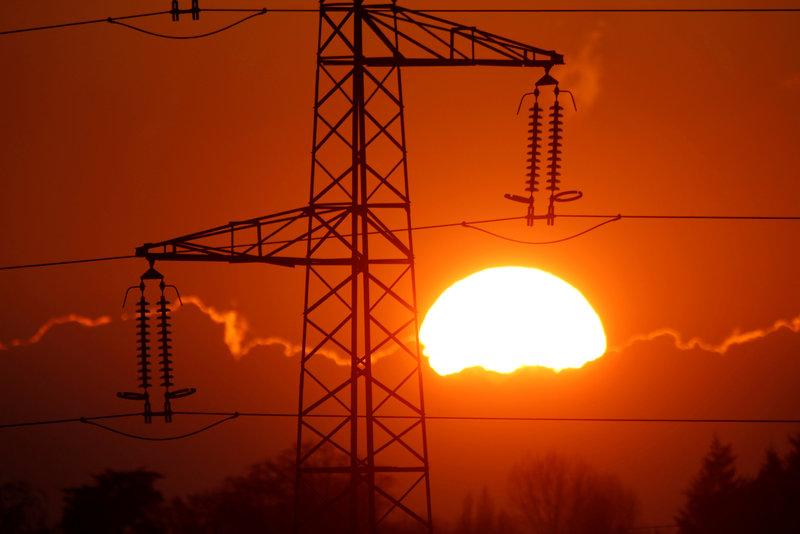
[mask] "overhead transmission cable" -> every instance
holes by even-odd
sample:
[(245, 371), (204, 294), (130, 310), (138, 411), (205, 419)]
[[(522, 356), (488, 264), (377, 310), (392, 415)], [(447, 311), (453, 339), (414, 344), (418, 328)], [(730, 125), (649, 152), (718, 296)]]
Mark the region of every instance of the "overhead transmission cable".
[(493, 237), (520, 244), (539, 245), (555, 244), (568, 241), (589, 233), (605, 225), (621, 220), (623, 216), (618, 214), (609, 218), (606, 220), (572, 235), (557, 239), (541, 241), (536, 241), (522, 240), (502, 235), (466, 222), (461, 223), (463, 227), (468, 228), (485, 233)]
[(74, 264), (91, 263), (111, 261), (136, 258), (138, 256), (132, 255), (121, 255), (119, 256), (110, 256), (94, 258), (90, 258), (70, 260), (65, 260), (49, 262), (27, 264), (11, 265), (0, 267), (0, 271), (7, 270), (13, 270), (45, 267), (67, 265)]
[(685, 8), (670, 8), (665, 8), (428, 8), (417, 10), (423, 13), (466, 13), (523, 14), (527, 13), (538, 14), (604, 13), (613, 14), (679, 14), (683, 13), (692, 14), (713, 14), (780, 13), (800, 13), (800, 8), (784, 7), (764, 7), (750, 8), (728, 7), (713, 8), (709, 7)]
[[(552, 423), (599, 423), (622, 424), (734, 424), (757, 425), (789, 425), (800, 424), (800, 419), (794, 418), (642, 418), (584, 417), (497, 416), (442, 415), (426, 415), (426, 419), (431, 421), (511, 422)], [(219, 417), (220, 419), (193, 431), (175, 436), (159, 437), (142, 436), (123, 431), (97, 422), (103, 420), (142, 417), (142, 413), (130, 413), (85, 417), (80, 417), (44, 420), (35, 420), (0, 424), (0, 430), (17, 428), (78, 423), (87, 424), (130, 438), (152, 441), (166, 441), (187, 438), (209, 430), (233, 419), (249, 417), (254, 418), (296, 418), (298, 414), (287, 412), (189, 411), (175, 411), (172, 415)], [(317, 414), (303, 416), (318, 418), (345, 418), (351, 416), (346, 414)], [(382, 415), (383, 419), (412, 419), (419, 416), (395, 415)], [(358, 415), (360, 419), (366, 415)], [(153, 416), (161, 414), (154, 412)]]
[[(413, 10), (420, 13), (474, 13), (497, 14), (647, 14), (772, 14), (800, 13), (800, 8), (786, 7), (717, 7), (671, 8), (665, 8), (451, 8), (434, 8)], [(170, 14), (174, 11), (168, 10), (114, 17), (107, 17), (13, 29), (0, 31), (0, 35), (7, 35), (108, 23), (115, 24), (156, 37), (172, 39), (192, 39), (211, 36), (232, 28), (256, 16), (268, 13), (318, 13), (320, 9), (311, 8), (200, 8), (198, 13), (251, 13), (242, 19), (219, 29), (205, 33), (191, 36), (176, 36), (155, 32), (134, 26), (124, 21)]]
[(223, 32), (233, 28), (255, 17), (263, 15), (267, 13), (266, 8), (252, 13), (238, 20), (220, 28), (203, 33), (190, 35), (175, 35), (160, 33), (149, 30), (124, 22), (117, 20), (109, 19), (108, 22), (119, 25), (132, 30), (154, 37), (176, 40), (186, 40), (203, 38), (212, 36)]
[(264, 8), (253, 9), (233, 8), (216, 8), (212, 9), (201, 9), (200, 12), (224, 13), (250, 13), (240, 19), (220, 28), (204, 33), (194, 35), (182, 36), (159, 33), (135, 26), (124, 21), (174, 14), (171, 10), (144, 13), (113, 17), (96, 18), (55, 24), (29, 27), (0, 31), (0, 35), (7, 35), (40, 31), (108, 23), (117, 25), (155, 37), (171, 39), (194, 39), (212, 36), (233, 28), (253, 18), (273, 11), (280, 12), (285, 10), (268, 10)]
[[(622, 220), (680, 220), (689, 221), (694, 220), (715, 221), (800, 221), (800, 215), (758, 215), (690, 214), (686, 215), (668, 214), (559, 214), (554, 217), (565, 219), (573, 218), (578, 219), (605, 219), (604, 221), (579, 232), (565, 237), (552, 240), (540, 241), (528, 241), (509, 237), (481, 228), (475, 225), (524, 220), (527, 216), (519, 216), (470, 220), (455, 222), (414, 226), (408, 229), (394, 229), (389, 232), (398, 233), (409, 231), (422, 231), (458, 227), (463, 227), (483, 232), (494, 237), (517, 243), (532, 245), (542, 245), (555, 244), (571, 240), (596, 230), (608, 224)], [(0, 271), (29, 269), (76, 264), (104, 262), (139, 258), (135, 255), (121, 255), (90, 258), (0, 266)], [(267, 241), (262, 244), (275, 244), (286, 243), (290, 241)], [(314, 236), (311, 240), (321, 239)], [(371, 235), (377, 231), (369, 231)], [(351, 234), (344, 234), (345, 238)]]
[(103, 430), (129, 438), (146, 441), (173, 441), (187, 438), (195, 436), (239, 417), (238, 412), (233, 412), (209, 424), (195, 430), (178, 435), (164, 436), (147, 436), (128, 432), (120, 430), (87, 418), (81, 418), (80, 422), (94, 426)]

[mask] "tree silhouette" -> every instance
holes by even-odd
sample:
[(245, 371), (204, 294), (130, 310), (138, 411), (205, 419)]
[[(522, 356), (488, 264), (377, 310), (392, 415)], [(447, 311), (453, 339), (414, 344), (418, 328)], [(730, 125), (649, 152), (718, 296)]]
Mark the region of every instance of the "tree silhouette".
[[(227, 477), (218, 487), (173, 500), (170, 509), (169, 530), (177, 534), (203, 532), (224, 534), (255, 532), (273, 534), (292, 533), (294, 518), (295, 449), (288, 449), (272, 459), (268, 459), (253, 465), (242, 475)], [(324, 474), (317, 475), (313, 490), (304, 494), (298, 514), (301, 518), (302, 532), (324, 532), (328, 534), (349, 533), (349, 480), (342, 475)], [(381, 528), (381, 533), (413, 533), (419, 531), (419, 527), (412, 524), (393, 524), (386, 522)], [(321, 505), (331, 501), (342, 503), (336, 509), (336, 515), (321, 515)], [(340, 458), (320, 453), (317, 459), (323, 467)], [(367, 494), (362, 484), (359, 496), (362, 510), (366, 508)], [(385, 510), (386, 504), (382, 503), (378, 511), (379, 518)], [(391, 484), (391, 479), (383, 479), (382, 484), (385, 488)]]
[(785, 477), (787, 481), (785, 486), (786, 498), (785, 505), (787, 510), (786, 531), (795, 533), (800, 532), (800, 432), (790, 438), (791, 447), (785, 459)]
[(506, 534), (513, 534), (516, 530), (515, 526), (507, 513), (501, 510), (497, 511), (493, 500), (486, 487), (484, 486), (476, 503), (471, 492), (463, 499), (461, 512), (454, 530), (454, 534), (481, 534), (489, 532), (496, 532)]
[(741, 497), (742, 482), (737, 475), (734, 456), (731, 445), (723, 443), (714, 435), (708, 452), (702, 461), (701, 468), (686, 492), (686, 501), (675, 520), (682, 534), (730, 534), (743, 531), (744, 526), (734, 512)]
[(25, 534), (45, 531), (45, 519), (43, 497), (26, 483), (19, 481), (7, 481), (0, 484), (0, 532), (11, 534)]
[(101, 533), (105, 534), (128, 533), (147, 534), (164, 532), (163, 520), (164, 506), (164, 497), (155, 487), (155, 483), (163, 477), (158, 473), (144, 469), (127, 471), (108, 470), (93, 477), (95, 482), (86, 485), (64, 489), (64, 507), (61, 525), (64, 533)]
[(542, 457), (525, 459), (514, 467), (510, 478), (511, 502), (515, 507), (515, 512), (526, 532), (533, 534), (613, 534), (627, 532), (632, 527), (638, 511), (638, 503), (635, 495), (614, 476), (599, 473), (580, 460), (566, 458), (553, 453)]
[(797, 464), (800, 457), (800, 436), (789, 439), (792, 447), (784, 460), (773, 448), (767, 451), (763, 462), (755, 478), (743, 484), (742, 497), (744, 504), (735, 513), (745, 512), (742, 520), (747, 532), (768, 532), (772, 534), (787, 534), (800, 532), (800, 473), (797, 469)]
[(172, 503), (170, 519), (170, 530), (179, 533), (199, 532), (230, 533), (257, 532), (281, 534), (290, 532), (292, 523), (294, 471), (294, 451), (286, 451), (271, 459), (250, 466), (245, 474), (229, 477), (219, 486), (210, 490), (190, 495), (183, 499), (175, 499)]
[(767, 450), (760, 468), (755, 477), (745, 478), (736, 475), (735, 459), (730, 445), (723, 444), (715, 437), (698, 473), (686, 493), (686, 502), (676, 518), (681, 534), (762, 534), (795, 534), (800, 532), (800, 435), (790, 438), (790, 449), (784, 458), (773, 449)]

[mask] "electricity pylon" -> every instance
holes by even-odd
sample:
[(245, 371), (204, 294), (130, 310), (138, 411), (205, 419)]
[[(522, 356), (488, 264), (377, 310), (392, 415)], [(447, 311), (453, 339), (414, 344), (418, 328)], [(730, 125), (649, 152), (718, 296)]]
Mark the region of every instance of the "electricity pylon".
[(307, 206), (229, 224), (137, 248), (137, 255), (151, 260), (212, 261), (236, 263), (265, 263), (306, 268), (297, 430), (296, 497), (296, 531), (310, 530), (309, 517), (327, 522), (331, 530), (376, 533), (391, 525), (413, 526), (422, 533), (432, 531), (429, 469), (420, 354), (401, 70), (406, 67), (486, 66), (550, 68), (563, 62), (562, 55), (391, 3), (369, 3), (362, 0), (320, 3), (310, 194)]

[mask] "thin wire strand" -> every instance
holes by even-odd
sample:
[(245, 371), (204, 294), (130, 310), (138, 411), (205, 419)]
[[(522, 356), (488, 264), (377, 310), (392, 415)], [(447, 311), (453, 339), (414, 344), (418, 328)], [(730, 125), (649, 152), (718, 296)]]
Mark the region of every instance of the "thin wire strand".
[(778, 7), (765, 7), (763, 8), (549, 8), (438, 8), (415, 10), (424, 13), (481, 13), (514, 14), (534, 13), (545, 14), (595, 13), (640, 14), (662, 14), (673, 13), (677, 14), (684, 13), (698, 14), (751, 13), (795, 13), (800, 12), (800, 8)]
[(40, 263), (13, 265), (4, 266), (0, 267), (0, 271), (45, 267), (89, 263), (112, 261), (137, 258), (137, 255), (123, 255), (119, 256), (112, 256), (70, 260), (66, 260)]
[(246, 16), (232, 23), (220, 28), (205, 33), (190, 35), (180, 35), (164, 34), (148, 30), (123, 22), (118, 21), (110, 18), (108, 22), (114, 24), (154, 37), (173, 40), (185, 40), (198, 39), (212, 36), (229, 30), (249, 20), (267, 13), (266, 8)]
[[(550, 9), (536, 8), (451, 8), (413, 10), (422, 13), (459, 13), (530, 14), (640, 14), (755, 14), (759, 13), (766, 14), (799, 13), (800, 8), (774, 7), (764, 7), (760, 8), (556, 8)], [(108, 17), (15, 29), (0, 31), (0, 35), (7, 35), (82, 26), (169, 14), (171, 10), (115, 17)], [(320, 9), (304, 8), (279, 8), (275, 9), (231, 8), (202, 8), (200, 12), (215, 12), (219, 13), (230, 12), (247, 12), (262, 11), (272, 13), (318, 13)], [(175, 38), (163, 35), (154, 35), (158, 37)], [(138, 31), (143, 31), (134, 27)]]
[[(727, 215), (653, 215), (591, 214), (564, 214), (562, 215), (554, 215), (555, 218), (598, 218), (619, 220), (623, 219), (640, 220), (724, 220), (742, 221), (746, 220), (767, 221), (800, 221), (800, 216), (749, 216)], [(512, 217), (493, 218), (410, 227), (410, 231), (419, 231), (486, 224), (522, 220), (527, 219), (527, 216), (516, 216)], [(582, 235), (596, 228), (592, 227), (576, 235), (545, 242), (528, 242), (508, 237), (508, 240), (528, 244), (549, 244), (558, 243)], [(262, 245), (272, 245), (292, 243), (296, 241), (288, 239), (272, 240), (262, 242)], [(405, 228), (396, 228), (385, 231), (391, 233), (403, 233), (409, 230)], [(368, 236), (383, 233), (377, 230), (367, 231)], [(311, 241), (317, 241), (325, 238), (320, 236), (310, 237)], [(352, 237), (351, 233), (344, 233), (340, 237)], [(235, 247), (250, 247), (250, 244), (242, 244)], [(536, 217), (543, 220), (546, 216)], [(485, 231), (484, 229), (474, 228), (478, 230)], [(597, 226), (602, 226), (605, 222)]]
[(103, 23), (107, 23), (111, 21), (116, 21), (129, 20), (156, 16), (170, 14), (170, 11), (160, 11), (115, 17), (108, 17), (78, 21), (38, 26), (0, 31), (0, 35), (7, 35), (31, 32), (58, 29), (89, 25)]
[(81, 418), (80, 422), (86, 424), (129, 438), (146, 441), (170, 441), (183, 439), (195, 436), (239, 417), (238, 412), (233, 412), (227, 416), (200, 428), (190, 432), (178, 435), (159, 437), (146, 436), (127, 432), (99, 423), (92, 419), (86, 418)]
[[(800, 419), (794, 418), (634, 418), (509, 416), (427, 415), (425, 419), (435, 421), (517, 422), (566, 423), (608, 423), (631, 424), (736, 424), (759, 425), (789, 425), (800, 424)], [(298, 414), (289, 412), (270, 412), (176, 411), (172, 415), (221, 417), (222, 418), (196, 430), (176, 436), (152, 437), (125, 432), (96, 422), (102, 420), (141, 417), (144, 413), (138, 412), (97, 416), (25, 421), (21, 422), (0, 424), (0, 430), (77, 423), (88, 424), (116, 434), (135, 439), (150, 441), (167, 441), (188, 438), (240, 417), (267, 418), (297, 418)], [(352, 417), (347, 414), (315, 414), (303, 416), (324, 419), (329, 418), (338, 419)], [(419, 416), (403, 415), (381, 415), (382, 419), (396, 419), (403, 420), (420, 418)], [(365, 415), (358, 415), (357, 418), (365, 418)], [(153, 416), (164, 415), (156, 412)]]
[(605, 225), (621, 220), (623, 216), (618, 214), (606, 220), (574, 234), (569, 236), (557, 239), (545, 241), (532, 241), (522, 240), (505, 236), (465, 222), (460, 223), (463, 227), (475, 230), (503, 240), (521, 244), (534, 245), (545, 245), (561, 243), (580, 237), (600, 228)]
[(132, 413), (127, 413), (107, 415), (88, 417), (82, 417), (42, 420), (36, 420), (24, 422), (0, 424), (0, 430), (11, 428), (18, 428), (34, 426), (42, 426), (82, 422), (87, 421), (105, 420), (141, 416), (142, 412), (134, 412)]
[[(484, 232), (509, 241), (527, 244), (552, 244), (576, 238), (609, 223), (624, 219), (631, 220), (660, 220), (749, 221), (800, 221), (800, 216), (756, 215), (714, 215), (634, 214), (630, 215), (618, 214), (564, 214), (554, 216), (561, 219), (577, 218), (599, 218), (608, 220), (574, 235), (550, 241), (540, 242), (530, 242), (507, 237), (473, 226), (480, 224), (488, 224), (513, 221), (526, 219), (526, 216), (480, 219), (465, 221), (417, 226), (411, 227), (411, 231), (422, 231), (455, 227), (467, 227)], [(1, 266), (0, 271), (100, 262), (140, 258), (135, 255), (123, 255), (103, 257)], [(278, 244), (291, 242), (288, 240), (266, 241), (262, 244)], [(395, 229), (390, 231), (394, 233), (404, 232), (408, 229)], [(370, 234), (378, 232), (371, 230)], [(344, 237), (351, 235), (343, 233)]]

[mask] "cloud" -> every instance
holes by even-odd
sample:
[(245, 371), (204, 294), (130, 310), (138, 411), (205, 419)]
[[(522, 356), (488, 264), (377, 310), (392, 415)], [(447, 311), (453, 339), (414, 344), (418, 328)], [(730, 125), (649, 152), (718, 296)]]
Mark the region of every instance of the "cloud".
[(610, 350), (614, 352), (619, 352), (638, 342), (649, 341), (663, 337), (671, 337), (675, 347), (685, 351), (697, 349), (724, 355), (731, 347), (749, 343), (764, 338), (781, 330), (788, 330), (794, 333), (800, 332), (800, 315), (793, 318), (776, 320), (771, 325), (764, 328), (755, 329), (742, 332), (736, 330), (720, 342), (715, 344), (704, 341), (697, 337), (694, 337), (684, 341), (682, 335), (674, 329), (666, 328), (659, 329), (646, 334), (640, 334), (633, 337), (621, 346)]
[(34, 334), (28, 338), (13, 339), (6, 345), (0, 342), (0, 350), (7, 350), (13, 347), (18, 347), (36, 344), (54, 327), (69, 324), (76, 324), (90, 328), (106, 325), (112, 322), (110, 316), (100, 316), (96, 318), (92, 318), (72, 313), (63, 316), (52, 318), (48, 320), (38, 328)]
[[(220, 310), (214, 307), (207, 305), (197, 296), (189, 295), (182, 298), (183, 306), (193, 306), (208, 317), (214, 323), (223, 325), (223, 339), (229, 351), (234, 358), (238, 359), (246, 355), (252, 350), (258, 347), (275, 346), (281, 347), (283, 355), (287, 357), (292, 357), (300, 354), (301, 346), (281, 337), (274, 336), (260, 337), (249, 337), (250, 327), (245, 317), (235, 310)], [(333, 351), (321, 350), (320, 354), (341, 365), (349, 364), (349, 360)]]
[[(189, 295), (182, 298), (183, 306), (190, 306), (196, 308), (213, 322), (223, 326), (223, 340), (230, 353), (234, 358), (239, 359), (258, 347), (279, 346), (285, 357), (292, 357), (300, 354), (301, 346), (284, 338), (276, 336), (256, 337), (250, 335), (250, 325), (246, 318), (235, 310), (222, 310), (206, 304), (197, 296)], [(92, 318), (72, 313), (67, 315), (49, 319), (29, 338), (11, 340), (6, 344), (0, 342), (0, 350), (6, 350), (38, 343), (54, 327), (69, 324), (78, 324), (85, 327), (95, 327), (110, 324), (113, 320), (107, 315)], [(349, 359), (334, 351), (323, 349), (317, 353), (341, 365), (349, 365)], [(135, 316), (130, 313), (123, 313), (119, 320), (126, 321), (131, 319)], [(384, 351), (374, 356), (376, 360), (392, 351)], [(178, 304), (176, 311), (181, 308)]]
[[(239, 359), (259, 347), (278, 346), (285, 357), (293, 357), (300, 354), (301, 346), (285, 338), (277, 336), (251, 336), (249, 322), (237, 310), (222, 310), (206, 304), (196, 295), (183, 296), (183, 306), (192, 306), (208, 317), (213, 322), (223, 326), (223, 340), (229, 352), (234, 358)], [(708, 342), (698, 337), (686, 339), (676, 330), (669, 328), (661, 328), (647, 333), (635, 335), (623, 344), (609, 349), (609, 352), (620, 352), (639, 342), (646, 342), (665, 337), (670, 338), (677, 349), (685, 351), (698, 349), (723, 355), (732, 347), (753, 342), (767, 337), (782, 330), (787, 330), (793, 333), (800, 333), (800, 315), (789, 319), (780, 319), (765, 327), (744, 331), (735, 330), (721, 341), (717, 343)], [(0, 342), (0, 350), (8, 350), (38, 343), (54, 328), (64, 325), (75, 324), (88, 328), (92, 328), (107, 325), (112, 322), (111, 317), (104, 315), (94, 318), (73, 313), (49, 319), (40, 326), (33, 335), (27, 338), (15, 338), (6, 343)], [(322, 350), (318, 353), (340, 365), (349, 365), (349, 358), (333, 350)], [(374, 354), (373, 362), (394, 352), (396, 348), (389, 348)], [(132, 318), (128, 313), (121, 316), (122, 321)], [(413, 344), (413, 338), (403, 340)]]
[(575, 96), (579, 110), (589, 108), (596, 100), (600, 92), (601, 68), (600, 70), (601, 59), (598, 49), (604, 35), (599, 29), (595, 29), (588, 36), (586, 40), (577, 53), (568, 57), (565, 64), (556, 75), (562, 88), (572, 91)]

